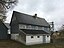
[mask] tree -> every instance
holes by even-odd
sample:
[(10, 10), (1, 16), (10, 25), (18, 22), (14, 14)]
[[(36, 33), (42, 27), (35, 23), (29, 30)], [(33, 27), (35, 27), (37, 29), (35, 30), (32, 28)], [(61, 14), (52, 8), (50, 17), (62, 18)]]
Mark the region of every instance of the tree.
[(58, 31), (60, 33), (60, 37), (63, 38), (64, 38), (64, 25), (62, 25)]
[(6, 18), (5, 14), (9, 11), (8, 10), (12, 8), (17, 4), (18, 0), (0, 0), (0, 20), (4, 21), (2, 20)]

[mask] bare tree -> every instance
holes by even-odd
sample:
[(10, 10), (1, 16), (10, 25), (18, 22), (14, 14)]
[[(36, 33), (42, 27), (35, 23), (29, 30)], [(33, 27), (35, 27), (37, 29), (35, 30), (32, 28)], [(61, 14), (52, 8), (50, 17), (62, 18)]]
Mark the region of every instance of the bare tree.
[(64, 32), (64, 25), (62, 25), (58, 31), (60, 32)]
[(18, 0), (0, 0), (0, 20), (7, 18), (5, 16), (5, 15), (8, 11), (8, 10), (12, 8), (17, 4)]

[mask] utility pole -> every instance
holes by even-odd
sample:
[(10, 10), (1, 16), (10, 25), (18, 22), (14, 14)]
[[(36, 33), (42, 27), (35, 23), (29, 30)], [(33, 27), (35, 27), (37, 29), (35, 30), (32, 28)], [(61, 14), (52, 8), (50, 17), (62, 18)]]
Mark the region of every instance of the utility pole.
[(49, 22), (50, 27), (51, 37), (51, 43), (53, 43), (53, 39), (54, 27), (54, 22)]

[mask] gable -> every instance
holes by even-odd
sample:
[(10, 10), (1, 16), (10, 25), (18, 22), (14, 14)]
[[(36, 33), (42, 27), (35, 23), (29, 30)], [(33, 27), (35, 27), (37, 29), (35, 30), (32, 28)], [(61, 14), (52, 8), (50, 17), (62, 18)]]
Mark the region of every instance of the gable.
[(0, 21), (0, 28), (3, 29), (8, 29), (2, 21)]
[(16, 17), (14, 13), (15, 12), (13, 12), (10, 24), (11, 26), (11, 22), (12, 23), (16, 21)]

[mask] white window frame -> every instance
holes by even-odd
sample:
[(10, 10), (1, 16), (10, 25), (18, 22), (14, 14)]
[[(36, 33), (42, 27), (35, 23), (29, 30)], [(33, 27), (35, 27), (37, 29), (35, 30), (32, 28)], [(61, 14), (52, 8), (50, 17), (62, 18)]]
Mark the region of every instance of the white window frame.
[(31, 26), (32, 25), (26, 25), (26, 29), (32, 29)]
[(26, 29), (26, 25), (20, 24), (19, 23), (19, 28), (22, 29)]

